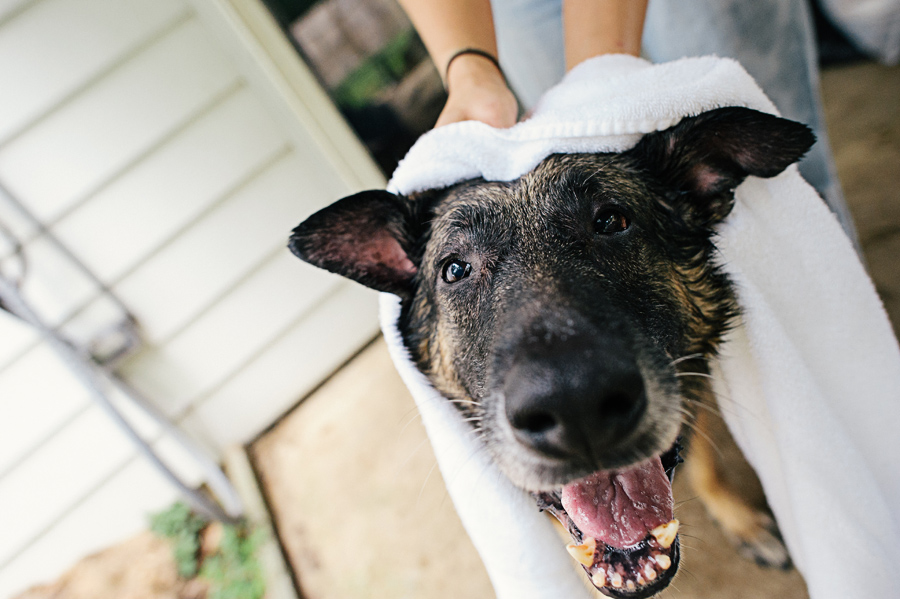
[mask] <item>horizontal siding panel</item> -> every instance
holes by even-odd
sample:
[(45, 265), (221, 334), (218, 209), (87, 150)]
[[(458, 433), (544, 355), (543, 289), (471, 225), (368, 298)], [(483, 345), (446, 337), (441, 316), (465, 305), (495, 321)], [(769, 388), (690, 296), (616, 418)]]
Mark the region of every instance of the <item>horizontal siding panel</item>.
[[(22, 355), (29, 348), (35, 344), (38, 338), (36, 331), (17, 318), (4, 311), (0, 311), (0, 377), (4, 376), (3, 372), (10, 362)], [(3, 402), (3, 397), (0, 393), (0, 402)]]
[[(103, 294), (96, 298), (87, 306), (79, 310), (62, 324), (57, 329), (60, 335), (71, 343), (80, 348), (84, 348), (101, 359), (118, 350), (123, 350), (125, 341), (120, 334), (131, 329), (131, 323), (127, 321), (126, 310), (109, 294)], [(100, 347), (95, 346), (99, 343)]]
[(0, 565), (10, 559), (27, 543), (103, 482), (115, 469), (121, 467), (135, 452), (130, 442), (98, 407), (93, 406), (73, 419), (70, 424), (0, 480), (0, 549)]
[(9, 19), (15, 11), (19, 10), (30, 2), (34, 2), (36, 0), (0, 0), (0, 24), (6, 19)]
[(198, 319), (188, 328), (163, 346), (149, 349), (134, 357), (123, 370), (124, 376), (169, 415), (174, 415), (184, 410), (197, 398), (212, 391), (261, 352), (287, 327), (324, 297), (332, 286), (341, 283), (338, 278), (303, 264), (284, 249), (233, 292)]
[(109, 393), (107, 397), (118, 411), (131, 426), (140, 437), (149, 443), (154, 443), (159, 438), (162, 433), (159, 423), (150, 416), (131, 398), (127, 396), (122, 392), (117, 389)]
[(194, 407), (181, 424), (209, 446), (221, 450), (230, 444), (247, 442), (282, 415), (320, 383), (325, 374), (333, 372), (347, 360), (354, 348), (359, 349), (374, 338), (378, 331), (376, 293), (359, 285), (342, 281), (338, 292), (332, 295), (313, 312), (294, 326), (262, 355), (239, 373), (229, 384)]
[(25, 249), (25, 254), (31, 266), (21, 285), (21, 292), (23, 296), (42, 321), (50, 326), (54, 326), (73, 313), (97, 293), (97, 284), (67, 256), (59, 251), (58, 247), (42, 235), (28, 244)]
[(48, 346), (42, 344), (36, 346), (0, 373), (0, 474), (8, 471), (27, 452), (34, 448), (50, 434), (59, 429), (87, 406), (89, 399), (86, 390), (57, 357)]
[(113, 282), (199, 216), (217, 200), (285, 150), (286, 139), (250, 91), (244, 88), (203, 117), (55, 226), (53, 231), (71, 249), (104, 281)]
[(0, 569), (0, 597), (8, 598), (35, 584), (50, 582), (82, 558), (136, 534), (147, 527), (148, 514), (160, 511), (176, 499), (176, 491), (145, 459), (135, 458), (129, 464), (37, 541), (19, 554), (5, 567)]
[(24, 216), (19, 208), (15, 206), (11, 199), (6, 194), (2, 188), (0, 188), (0, 223), (3, 227), (0, 234), (5, 239), (2, 243), (0, 256), (5, 257), (9, 255), (10, 247), (9, 249), (10, 242), (22, 244), (35, 235), (36, 229), (34, 222)]
[(237, 73), (196, 19), (192, 19), (115, 71), (0, 151), (0, 176), (10, 191), (44, 221), (53, 220), (63, 211), (95, 190), (178, 127), (183, 125), (227, 90), (237, 84)]
[(188, 14), (184, 0), (43, 0), (0, 29), (0, 77), (4, 91), (0, 98), (0, 140), (5, 140), (14, 131), (21, 128), (59, 102), (93, 76), (114, 62), (121, 55), (182, 15)]
[[(91, 393), (47, 345), (39, 344), (0, 374), (0, 480), (30, 453), (39, 449), (52, 439), (52, 435), (60, 431), (94, 404)], [(160, 426), (138, 405), (118, 390), (110, 390), (108, 397), (119, 412), (144, 439), (152, 440), (160, 436)]]
[(284, 157), (238, 192), (219, 205), (202, 220), (160, 251), (136, 271), (114, 287), (114, 291), (132, 309), (150, 343), (159, 344), (179, 331), (204, 310), (218, 300), (277, 249), (285, 246), (291, 229), (318, 206), (326, 201), (316, 189), (317, 174), (311, 172), (291, 154)]

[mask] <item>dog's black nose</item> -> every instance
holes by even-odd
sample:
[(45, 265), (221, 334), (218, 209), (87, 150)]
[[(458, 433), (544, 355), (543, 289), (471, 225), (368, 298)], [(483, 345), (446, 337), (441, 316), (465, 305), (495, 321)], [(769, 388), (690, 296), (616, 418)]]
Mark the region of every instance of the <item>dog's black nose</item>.
[(605, 458), (633, 433), (646, 410), (647, 400), (642, 376), (636, 364), (618, 356), (599, 356), (589, 361), (564, 350), (553, 355), (520, 357), (514, 361), (504, 385), (506, 415), (516, 437), (522, 444), (550, 457), (585, 460), (592, 464), (602, 465)]

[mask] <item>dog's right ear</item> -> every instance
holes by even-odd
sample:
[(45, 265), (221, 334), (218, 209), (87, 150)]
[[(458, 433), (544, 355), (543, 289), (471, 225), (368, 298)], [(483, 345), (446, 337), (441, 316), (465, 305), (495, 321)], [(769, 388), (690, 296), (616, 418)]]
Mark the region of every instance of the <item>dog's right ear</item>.
[(734, 204), (733, 190), (749, 175), (767, 178), (775, 176), (802, 157), (816, 140), (808, 126), (744, 107), (724, 107), (686, 118), (670, 129), (645, 135), (630, 152), (652, 171), (656, 172), (670, 189), (678, 193), (685, 216), (706, 224), (715, 223), (727, 216)]
[(370, 190), (346, 197), (312, 215), (293, 230), (288, 246), (292, 253), (304, 261), (329, 271), (349, 278), (374, 289), (406, 297), (411, 295), (417, 268), (408, 253), (412, 244), (412, 204), (409, 199), (381, 190)]

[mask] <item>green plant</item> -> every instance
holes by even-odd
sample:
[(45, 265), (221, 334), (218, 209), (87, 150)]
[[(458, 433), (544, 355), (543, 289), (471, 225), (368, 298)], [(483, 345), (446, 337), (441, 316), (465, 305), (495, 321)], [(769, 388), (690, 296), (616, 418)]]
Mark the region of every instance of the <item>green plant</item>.
[(364, 61), (339, 84), (333, 93), (334, 100), (342, 108), (360, 108), (370, 103), (381, 89), (402, 79), (409, 67), (407, 63), (407, 55), (416, 38), (411, 29), (397, 35), (378, 52)]
[[(151, 517), (151, 530), (157, 535), (170, 540), (179, 576), (186, 578), (201, 578), (209, 583), (207, 599), (262, 599), (265, 589), (264, 577), (256, 553), (264, 537), (263, 531), (253, 531), (246, 523), (228, 524), (213, 523), (191, 511), (184, 503), (179, 502)], [(217, 534), (209, 535), (210, 531), (218, 526)]]
[(185, 578), (193, 578), (198, 573), (200, 542), (199, 537), (200, 533), (207, 524), (207, 520), (192, 512), (188, 506), (181, 502), (177, 502), (166, 510), (151, 517), (151, 530), (159, 536), (169, 539), (172, 543), (173, 553), (179, 575)]
[(232, 526), (226, 526), (223, 531), (222, 540), (217, 551), (203, 562), (200, 575), (211, 583), (208, 599), (262, 599), (265, 589), (264, 582), (259, 563), (255, 556), (256, 551), (262, 539), (261, 530), (251, 533)]

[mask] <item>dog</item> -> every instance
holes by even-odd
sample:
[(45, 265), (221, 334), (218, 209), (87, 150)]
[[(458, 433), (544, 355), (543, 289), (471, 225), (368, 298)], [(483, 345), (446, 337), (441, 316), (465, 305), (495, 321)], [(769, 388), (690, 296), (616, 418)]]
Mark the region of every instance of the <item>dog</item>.
[[(307, 262), (401, 298), (400, 332), (413, 360), (440, 393), (455, 404), (478, 431), (496, 464), (514, 484), (534, 494), (538, 507), (555, 515), (574, 538), (568, 549), (597, 588), (610, 597), (647, 598), (668, 586), (678, 568), (680, 555), (671, 484), (683, 434), (708, 427), (708, 409), (715, 405), (708, 364), (739, 315), (733, 285), (715, 261), (715, 228), (733, 209), (735, 188), (748, 176), (773, 177), (801, 158), (816, 140), (807, 126), (746, 108), (726, 107), (688, 117), (668, 129), (644, 135), (632, 149), (620, 153), (552, 154), (516, 181), (500, 182), (477, 179), (404, 197), (376, 189), (349, 196), (311, 216), (292, 232), (290, 251)], [(750, 505), (719, 475), (710, 446), (692, 441), (685, 468), (697, 494), (726, 531), (761, 564), (786, 567), (790, 561), (771, 516)]]

